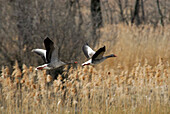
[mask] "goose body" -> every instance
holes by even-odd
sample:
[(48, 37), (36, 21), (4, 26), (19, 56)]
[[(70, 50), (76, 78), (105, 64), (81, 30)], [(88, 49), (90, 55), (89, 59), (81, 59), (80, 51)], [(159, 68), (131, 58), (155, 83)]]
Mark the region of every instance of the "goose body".
[(45, 64), (42, 65), (37, 67), (36, 70), (47, 70), (54, 69), (67, 64), (73, 64), (78, 62), (70, 63), (66, 63), (58, 59), (57, 54), (57, 52), (54, 46), (54, 43), (47, 37), (44, 41), (44, 43), (46, 50), (42, 49), (34, 49), (31, 51), (41, 56), (45, 63)]
[(91, 49), (88, 45), (89, 44), (85, 44), (82, 49), (85, 55), (89, 60), (83, 63), (82, 66), (89, 65), (93, 65), (98, 64), (102, 62), (108, 58), (112, 57), (116, 57), (116, 55), (112, 54), (107, 56), (103, 56), (105, 51), (105, 46), (104, 46), (96, 51), (96, 52)]

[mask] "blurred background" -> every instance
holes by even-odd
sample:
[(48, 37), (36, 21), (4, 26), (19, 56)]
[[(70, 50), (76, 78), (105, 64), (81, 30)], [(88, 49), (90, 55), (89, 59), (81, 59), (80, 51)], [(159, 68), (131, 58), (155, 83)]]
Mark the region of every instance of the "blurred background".
[[(159, 26), (163, 28), (157, 31), (164, 31), (164, 28), (170, 24), (170, 0), (35, 0), (31, 1), (27, 0), (0, 0), (0, 66), (8, 65), (12, 67), (17, 59), (20, 67), (24, 64), (28, 65), (36, 66), (44, 63), (43, 62), (40, 57), (30, 51), (35, 48), (44, 48), (43, 40), (48, 36), (50, 38), (55, 42), (56, 47), (58, 51), (58, 55), (61, 60), (68, 61), (73, 61), (75, 60), (81, 63), (85, 61), (85, 57), (82, 51), (82, 46), (87, 42), (91, 47), (96, 49), (105, 44), (107, 44), (107, 48), (108, 52), (119, 52), (123, 50), (121, 49), (117, 50), (112, 48), (119, 42), (120, 35), (119, 31), (123, 31), (125, 37), (130, 34), (135, 32), (136, 28), (127, 32), (128, 27), (124, 30), (124, 26), (132, 26), (134, 25), (141, 28), (138, 32), (145, 28), (144, 32), (150, 31), (149, 27), (147, 28), (143, 26), (148, 25), (154, 29), (152, 31)], [(138, 34), (131, 37), (135, 38), (139, 36)], [(160, 34), (164, 34), (164, 32), (160, 32)], [(132, 41), (139, 40), (139, 39), (135, 39)], [(165, 31), (168, 31), (167, 27)], [(169, 58), (169, 55), (165, 57)], [(129, 38), (127, 36), (126, 40)], [(170, 40), (165, 40), (166, 42)]]
[[(37, 113), (75, 114), (79, 113), (116, 114), (128, 113), (153, 114), (170, 113), (170, 22), (170, 0), (0, 0), (0, 90), (0, 114), (13, 114), (13, 112), (18, 114)], [(43, 60), (36, 54), (31, 52), (32, 49), (39, 48), (44, 48), (44, 40), (47, 36), (54, 42), (60, 59), (64, 61), (78, 61), (79, 64), (74, 67), (69, 66), (58, 68), (52, 71), (35, 71), (34, 68), (43, 64)], [(87, 61), (83, 53), (82, 46), (86, 43), (95, 50), (105, 45), (106, 49), (105, 55), (114, 54), (118, 57), (108, 59), (101, 63), (95, 66), (88, 66), (82, 67), (81, 63)]]

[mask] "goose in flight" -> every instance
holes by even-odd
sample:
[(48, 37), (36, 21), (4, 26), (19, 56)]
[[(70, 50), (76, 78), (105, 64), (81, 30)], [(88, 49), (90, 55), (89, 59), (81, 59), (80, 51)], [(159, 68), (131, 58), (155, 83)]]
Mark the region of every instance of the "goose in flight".
[(106, 59), (112, 57), (116, 57), (116, 55), (112, 54), (107, 56), (103, 56), (106, 49), (105, 50), (105, 46), (104, 46), (96, 51), (96, 52), (91, 49), (88, 45), (89, 44), (85, 44), (82, 48), (83, 51), (85, 55), (89, 60), (83, 63), (82, 66), (89, 65), (93, 65), (98, 64), (102, 62)]
[(64, 65), (71, 64), (75, 64), (78, 62), (71, 63), (67, 63), (62, 61), (58, 59), (57, 54), (57, 52), (54, 46), (53, 40), (52, 42), (48, 37), (44, 40), (44, 43), (46, 50), (42, 49), (34, 49), (31, 51), (41, 56), (45, 63), (44, 65), (39, 66), (34, 70), (45, 70), (43, 69), (47, 70), (54, 69)]

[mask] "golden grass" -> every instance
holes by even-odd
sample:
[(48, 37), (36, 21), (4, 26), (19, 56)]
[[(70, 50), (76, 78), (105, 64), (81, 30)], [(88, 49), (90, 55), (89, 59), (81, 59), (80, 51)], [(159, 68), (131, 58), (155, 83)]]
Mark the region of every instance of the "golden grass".
[[(170, 27), (162, 28), (160, 27), (155, 29), (150, 26), (144, 26), (138, 28), (134, 26), (130, 27), (128, 26), (118, 25), (116, 26), (107, 26), (101, 30), (101, 40), (96, 49), (102, 45), (106, 45), (107, 49), (106, 54), (114, 53), (118, 56), (117, 58), (109, 59), (102, 63), (94, 67), (88, 66), (82, 68), (79, 64), (76, 69), (71, 67), (68, 71), (66, 65), (65, 72), (61, 75), (58, 76), (57, 80), (53, 81), (51, 76), (46, 73), (46, 71), (35, 71), (33, 67), (27, 67), (24, 63), (22, 69), (18, 69), (18, 63), (16, 62), (14, 67), (14, 71), (10, 75), (8, 67), (2, 67), (2, 72), (0, 78), (0, 113), (84, 113), (82, 114), (91, 113), (101, 113), (105, 114), (122, 113), (170, 113), (170, 68), (169, 64), (170, 60), (170, 38), (170, 34), (168, 31)], [(63, 77), (68, 76), (68, 79)]]

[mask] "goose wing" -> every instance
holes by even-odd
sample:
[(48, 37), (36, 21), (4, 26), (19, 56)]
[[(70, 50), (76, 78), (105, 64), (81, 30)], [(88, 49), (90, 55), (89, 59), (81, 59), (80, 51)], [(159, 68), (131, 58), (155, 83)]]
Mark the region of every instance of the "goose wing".
[(52, 42), (48, 37), (44, 40), (45, 47), (47, 51), (46, 54), (46, 58), (48, 63), (50, 63), (52, 61), (59, 61), (57, 57), (57, 52), (54, 46), (53, 40)]
[(102, 58), (105, 51), (105, 46), (101, 47), (103, 48), (98, 49), (94, 55), (92, 56), (92, 60), (97, 59), (101, 59)]
[(47, 62), (46, 57), (46, 50), (42, 49), (34, 49), (31, 51), (41, 56), (45, 63)]
[(83, 51), (85, 56), (88, 58), (91, 58), (95, 53), (96, 52), (92, 50), (88, 45), (89, 44), (85, 44), (82, 48)]

